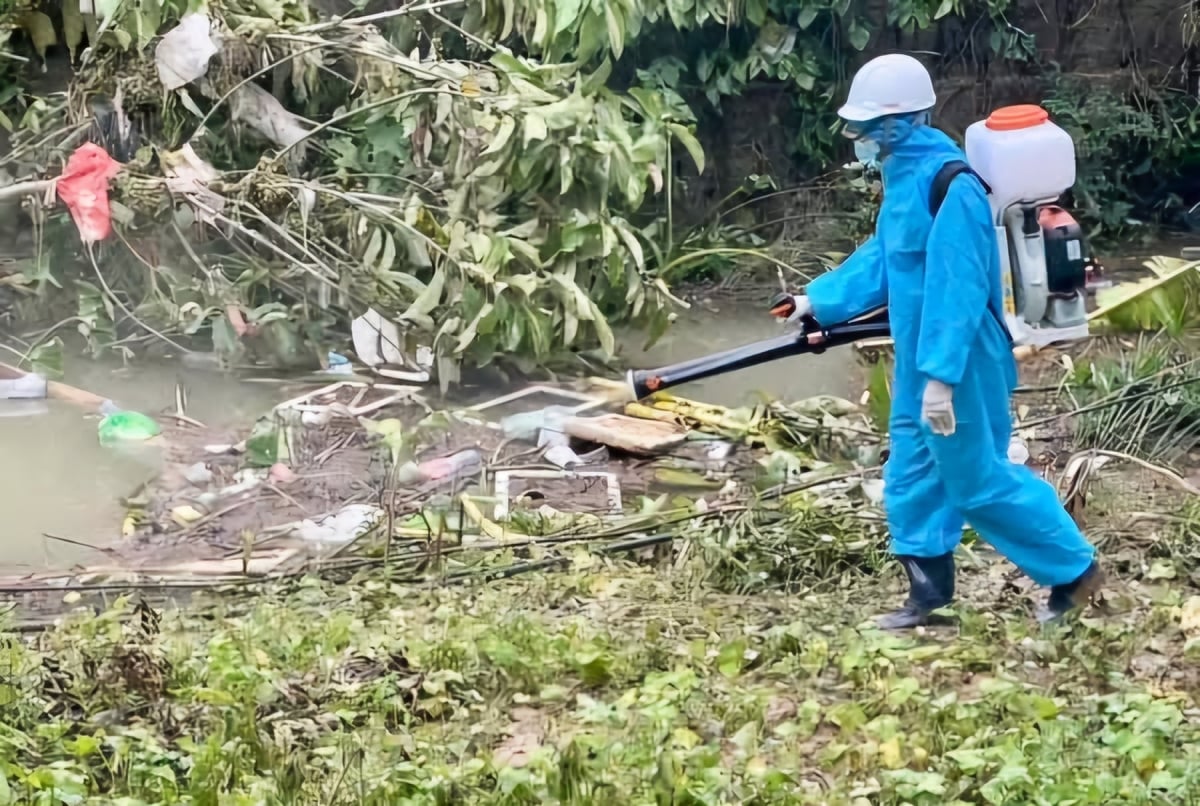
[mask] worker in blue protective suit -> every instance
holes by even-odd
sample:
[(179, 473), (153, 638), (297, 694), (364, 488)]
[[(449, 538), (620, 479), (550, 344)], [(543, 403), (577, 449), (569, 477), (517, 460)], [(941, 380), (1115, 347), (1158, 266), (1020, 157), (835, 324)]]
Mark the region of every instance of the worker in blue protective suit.
[(1026, 467), (1012, 464), (1007, 456), (1012, 427), (1009, 403), (1018, 378), (1011, 340), (1004, 320), (998, 247), (987, 192), (976, 177), (966, 173), (951, 182), (935, 219), (928, 206), (933, 178), (946, 163), (966, 159), (953, 140), (927, 123), (936, 99), (929, 74), (917, 60), (903, 55), (885, 55), (869, 62), (854, 77), (846, 105), (838, 111), (861, 162), (880, 165), (884, 192), (875, 233), (838, 268), (812, 281), (805, 295), (790, 296), (791, 319), (811, 316), (820, 323), (835, 325), (887, 304), (895, 348), (895, 374), (890, 425), (890, 455), (884, 469), (885, 501), (892, 550), (908, 575), (911, 592), (903, 608), (878, 619), (881, 627), (896, 629), (926, 624), (932, 611), (950, 604), (954, 593), (954, 555), (965, 522), (1030, 577), (1051, 590), (1043, 619), (1053, 619), (1088, 601), (1103, 580), (1093, 550), (1060, 503), (1054, 489)]

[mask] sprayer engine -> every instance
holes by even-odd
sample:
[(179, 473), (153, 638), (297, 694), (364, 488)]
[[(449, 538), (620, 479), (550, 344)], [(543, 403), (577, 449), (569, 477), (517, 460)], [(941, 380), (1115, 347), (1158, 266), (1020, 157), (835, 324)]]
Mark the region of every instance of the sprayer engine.
[(1080, 225), (1057, 201), (1075, 182), (1075, 150), (1070, 135), (1050, 121), (1048, 113), (1039, 106), (1015, 106), (998, 109), (985, 120), (974, 123), (966, 132), (966, 152), (970, 166), (989, 186), (1002, 270), (1007, 324), (1016, 342), (1041, 346), (1088, 337), (1086, 298), (1089, 268), (1093, 263)]
[[(1011, 306), (1006, 302), (1010, 328), (1018, 342), (1038, 345), (1087, 338), (1086, 293), (1092, 259), (1081, 227), (1071, 214), (1055, 203), (1038, 206), (1018, 206), (1010, 217), (1011, 225), (1004, 228), (1006, 237), (1000, 246), (1009, 250), (1009, 284), (1012, 289)], [(1021, 221), (1019, 232), (1014, 227), (1018, 214)]]

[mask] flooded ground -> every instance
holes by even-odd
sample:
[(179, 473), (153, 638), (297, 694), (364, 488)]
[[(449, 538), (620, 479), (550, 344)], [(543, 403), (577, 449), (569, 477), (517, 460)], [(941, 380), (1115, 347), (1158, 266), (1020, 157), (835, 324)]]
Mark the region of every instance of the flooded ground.
[[(0, 464), (0, 511), (5, 519), (0, 536), (0, 565), (9, 569), (55, 567), (100, 559), (98, 552), (46, 536), (50, 535), (99, 546), (117, 539), (123, 514), (119, 500), (157, 472), (156, 451), (120, 451), (100, 446), (97, 436), (98, 418), (60, 401), (0, 401), (0, 443), (5, 447)], [(122, 406), (155, 416), (175, 409), (175, 383), (180, 382), (187, 394), (187, 415), (211, 425), (243, 423), (275, 404), (279, 390), (275, 386), (242, 382), (230, 375), (184, 368), (179, 364), (143, 362), (128, 370), (118, 364), (76, 358), (67, 364), (64, 382), (109, 397)]]
[[(6, 522), (0, 536), (0, 565), (7, 569), (40, 569), (102, 560), (101, 553), (77, 544), (104, 545), (117, 539), (124, 510), (119, 501), (157, 473), (160, 464), (158, 450), (103, 448), (96, 437), (99, 418), (60, 401), (0, 401), (0, 444), (6, 446), (0, 464), (0, 501)], [(120, 406), (161, 418), (175, 409), (177, 383), (185, 390), (187, 415), (210, 426), (245, 425), (296, 390), (279, 384), (245, 381), (232, 374), (189, 367), (180, 362), (139, 361), (129, 366), (69, 355), (63, 382), (115, 400)], [(643, 353), (640, 339), (628, 334), (623, 340), (625, 361), (632, 366), (650, 367), (691, 358), (781, 334), (781, 327), (758, 307), (748, 303), (702, 303), (685, 312), (657, 345)], [(817, 394), (854, 395), (850, 350), (844, 349), (750, 369), (678, 388), (679, 394), (726, 405), (750, 402), (759, 394), (785, 399), (798, 399)]]
[[(97, 551), (76, 544), (104, 545), (118, 538), (123, 511), (120, 501), (159, 470), (156, 451), (120, 451), (100, 446), (97, 439), (97, 418), (61, 402), (0, 402), (0, 439), (6, 450), (0, 464), (0, 500), (5, 521), (0, 537), (0, 565), (7, 569), (59, 567), (101, 559)], [(211, 426), (244, 425), (296, 391), (278, 384), (249, 382), (230, 374), (186, 366), (180, 362), (136, 362), (132, 367), (69, 356), (64, 382), (113, 399), (124, 407), (157, 416), (174, 411), (177, 382), (186, 392), (187, 415)], [(644, 351), (639, 334), (624, 334), (620, 339), (625, 364), (646, 370), (780, 335), (785, 330), (765, 312), (766, 294), (761, 305), (754, 294), (712, 299), (702, 298), (685, 311), (657, 344)], [(838, 348), (821, 355), (800, 356), (675, 388), (678, 395), (732, 407), (752, 402), (762, 396), (789, 401), (824, 394), (856, 399), (862, 379), (850, 348)], [(1137, 249), (1138, 255), (1104, 258), (1115, 277), (1135, 270), (1149, 254), (1179, 255), (1180, 241)]]

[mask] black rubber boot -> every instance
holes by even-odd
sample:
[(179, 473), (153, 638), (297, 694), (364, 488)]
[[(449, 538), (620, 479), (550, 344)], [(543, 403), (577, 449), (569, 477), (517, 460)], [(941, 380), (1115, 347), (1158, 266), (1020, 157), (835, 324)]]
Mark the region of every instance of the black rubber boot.
[(1104, 574), (1097, 563), (1093, 562), (1081, 576), (1072, 582), (1052, 587), (1045, 611), (1041, 614), (1040, 619), (1043, 623), (1055, 621), (1074, 609), (1086, 606), (1104, 584)]
[(929, 623), (931, 612), (952, 603), (955, 586), (955, 566), (953, 552), (936, 557), (926, 558), (903, 555), (897, 556), (909, 579), (910, 593), (902, 609), (878, 617), (875, 622), (881, 629), (894, 630), (909, 629)]

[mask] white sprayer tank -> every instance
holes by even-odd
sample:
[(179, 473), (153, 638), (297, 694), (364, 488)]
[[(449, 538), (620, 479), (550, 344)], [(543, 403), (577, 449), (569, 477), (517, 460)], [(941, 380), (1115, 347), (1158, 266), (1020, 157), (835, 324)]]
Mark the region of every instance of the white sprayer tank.
[(965, 137), (965, 152), (970, 165), (992, 189), (991, 199), (994, 210), (999, 214), (1012, 205), (1021, 202), (1044, 202), (1056, 199), (1074, 185), (1076, 173), (1075, 151), (1072, 139), (1068, 133), (1049, 120), (1049, 114), (1038, 105), (1018, 105), (997, 109), (985, 120), (974, 123), (967, 129)]

